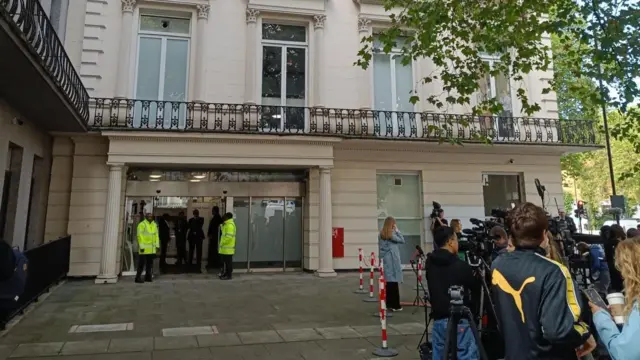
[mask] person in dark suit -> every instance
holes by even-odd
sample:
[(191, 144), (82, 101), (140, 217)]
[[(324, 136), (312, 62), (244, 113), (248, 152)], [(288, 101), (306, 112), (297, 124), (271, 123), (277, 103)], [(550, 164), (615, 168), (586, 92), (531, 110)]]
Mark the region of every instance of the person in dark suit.
[(177, 254), (177, 265), (187, 265), (187, 260), (186, 239), (188, 227), (187, 220), (185, 214), (181, 211), (179, 214), (174, 226), (174, 232), (176, 240)]
[(188, 227), (187, 238), (189, 245), (188, 264), (189, 268), (192, 268), (194, 252), (196, 252), (196, 268), (193, 268), (194, 272), (201, 272), (202, 253), (203, 241), (205, 237), (203, 229), (204, 222), (204, 218), (199, 216), (199, 212), (197, 209), (193, 211), (193, 217), (188, 222)]
[(216, 269), (220, 268), (220, 257), (218, 252), (218, 248), (220, 233), (220, 227), (222, 224), (222, 217), (218, 206), (214, 206), (212, 210), (212, 218), (209, 223), (207, 235), (209, 240), (207, 268), (212, 269)]
[(155, 221), (158, 223), (158, 228), (160, 243), (160, 269), (162, 272), (166, 272), (167, 265), (166, 260), (168, 245), (170, 241), (170, 229), (169, 222), (170, 218), (169, 214), (165, 213)]

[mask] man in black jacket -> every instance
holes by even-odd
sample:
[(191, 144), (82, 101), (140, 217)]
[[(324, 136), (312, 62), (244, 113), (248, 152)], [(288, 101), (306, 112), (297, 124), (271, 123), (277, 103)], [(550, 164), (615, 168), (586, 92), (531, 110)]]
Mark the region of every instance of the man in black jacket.
[(569, 272), (565, 266), (546, 257), (544, 251), (540, 247), (545, 238), (548, 225), (547, 217), (543, 209), (531, 203), (525, 203), (519, 205), (509, 212), (507, 224), (515, 250), (501, 255), (492, 263), (492, 281), (497, 315), (505, 345), (505, 359), (531, 360), (536, 359), (553, 360), (576, 359), (590, 353), (595, 347), (595, 342), (590, 334), (588, 326), (579, 320), (581, 310), (578, 295), (579, 289), (575, 288)]
[[(189, 246), (188, 261), (188, 265), (191, 271), (198, 273), (202, 272), (201, 264), (202, 258), (203, 241), (205, 236), (203, 231), (204, 219), (199, 216), (199, 212), (196, 208), (193, 212), (193, 217), (188, 220), (187, 229), (187, 238)], [(196, 266), (194, 269), (192, 264), (194, 255), (194, 250), (196, 255)]]
[(218, 206), (214, 206), (212, 210), (212, 218), (209, 223), (207, 235), (209, 240), (208, 253), (208, 257), (207, 268), (212, 269), (217, 269), (221, 268), (220, 263), (220, 257), (218, 253), (218, 247), (220, 232), (220, 227), (222, 223), (222, 217)]
[[(434, 244), (437, 249), (428, 255), (425, 268), (432, 312), (431, 316), (434, 320), (432, 333), (433, 359), (442, 359), (446, 357), (444, 351), (450, 304), (449, 288), (453, 286), (462, 286), (465, 291), (464, 305), (473, 310), (474, 299), (478, 298), (480, 286), (480, 280), (475, 277), (471, 266), (458, 258), (458, 241), (453, 229), (447, 226), (436, 229), (434, 236)], [(467, 322), (463, 320), (458, 326), (458, 360), (473, 360), (478, 359), (478, 349), (474, 338)]]
[(169, 225), (170, 215), (166, 213), (159, 217), (156, 221), (158, 225), (158, 229), (160, 242), (160, 259), (159, 263), (161, 272), (166, 272), (167, 268), (166, 258), (167, 256), (168, 245), (170, 241), (170, 227)]

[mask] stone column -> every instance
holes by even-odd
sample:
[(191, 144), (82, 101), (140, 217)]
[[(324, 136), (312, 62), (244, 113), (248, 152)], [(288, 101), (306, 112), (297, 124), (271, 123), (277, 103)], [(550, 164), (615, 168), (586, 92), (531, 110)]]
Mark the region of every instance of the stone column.
[[(366, 69), (360, 69), (359, 88), (359, 107), (362, 109), (371, 109), (372, 97), (372, 90), (373, 86), (372, 79), (372, 75), (371, 71), (373, 64), (371, 63), (369, 67), (365, 70)], [(359, 38), (361, 39), (370, 35), (371, 26), (370, 28), (371, 20), (363, 17), (358, 17), (358, 26)]]
[(256, 94), (257, 90), (256, 85), (257, 76), (256, 72), (257, 52), (257, 40), (258, 33), (256, 28), (257, 26), (257, 19), (259, 15), (259, 11), (251, 8), (246, 8), (246, 20), (247, 24), (246, 35), (245, 69), (245, 94), (244, 99), (247, 104), (257, 104)]
[(115, 163), (113, 164), (108, 164), (109, 168), (109, 174), (107, 200), (103, 236), (100, 268), (100, 272), (95, 282), (99, 284), (116, 283), (118, 272), (116, 268), (118, 247), (119, 226), (121, 203), (122, 177), (124, 164)]
[(314, 23), (314, 45), (315, 49), (313, 78), (314, 90), (313, 92), (314, 96), (313, 107), (324, 107), (324, 78), (323, 80), (324, 73), (323, 69), (325, 65), (324, 57), (325, 53), (324, 48), (325, 43), (324, 36), (324, 27), (326, 16), (324, 15), (317, 15), (313, 17)]
[(137, 0), (122, 0), (122, 20), (120, 28), (118, 60), (115, 97), (118, 98), (128, 98), (128, 94), (129, 82), (128, 82), (130, 66), (130, 53), (132, 36), (131, 31), (133, 24), (133, 13)]
[(208, 18), (210, 7), (208, 4), (197, 5), (197, 34), (196, 32), (197, 42), (195, 64), (195, 69), (194, 100), (200, 102), (206, 102), (206, 53), (206, 25)]
[(331, 277), (337, 275), (333, 268), (332, 245), (332, 222), (331, 177), (331, 167), (320, 167), (320, 174), (319, 205), (319, 267), (315, 275), (322, 277)]

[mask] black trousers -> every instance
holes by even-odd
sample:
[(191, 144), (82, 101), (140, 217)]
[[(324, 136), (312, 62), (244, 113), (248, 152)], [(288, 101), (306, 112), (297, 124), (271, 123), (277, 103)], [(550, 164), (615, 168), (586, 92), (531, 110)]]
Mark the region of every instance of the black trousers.
[(223, 263), (222, 272), (222, 276), (225, 277), (231, 277), (232, 275), (233, 269), (233, 265), (232, 263), (233, 259), (233, 255), (220, 255), (221, 258)]
[(212, 269), (216, 269), (221, 267), (220, 264), (220, 256), (218, 252), (218, 237), (216, 236), (217, 237), (209, 238), (209, 239), (207, 267)]
[(186, 264), (187, 262), (186, 238), (182, 237), (183, 238), (176, 237), (177, 257), (177, 264)]
[(142, 254), (138, 254), (138, 259), (136, 279), (141, 279), (142, 273), (145, 269), (145, 279), (149, 280), (152, 278), (153, 266), (154, 259), (156, 254), (148, 254), (144, 255)]
[(396, 282), (386, 282), (386, 305), (387, 309), (400, 309), (401, 307), (400, 303), (399, 284)]
[(164, 269), (166, 266), (166, 262), (167, 252), (169, 240), (161, 240), (160, 243), (160, 267)]
[(191, 265), (193, 264), (194, 249), (195, 250), (196, 256), (196, 264), (199, 270), (201, 268), (202, 258), (203, 243), (203, 239), (193, 239), (193, 238), (188, 240), (189, 244), (188, 264)]

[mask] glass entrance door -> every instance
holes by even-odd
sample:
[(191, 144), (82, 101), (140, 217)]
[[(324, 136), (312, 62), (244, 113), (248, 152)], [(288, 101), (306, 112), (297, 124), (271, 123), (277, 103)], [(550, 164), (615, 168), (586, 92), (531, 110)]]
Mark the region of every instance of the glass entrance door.
[(303, 239), (302, 216), (303, 198), (267, 197), (233, 197), (233, 211), (236, 221), (236, 252), (234, 256), (234, 269), (254, 271), (258, 269), (275, 269), (300, 268), (302, 264), (302, 243)]

